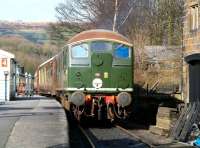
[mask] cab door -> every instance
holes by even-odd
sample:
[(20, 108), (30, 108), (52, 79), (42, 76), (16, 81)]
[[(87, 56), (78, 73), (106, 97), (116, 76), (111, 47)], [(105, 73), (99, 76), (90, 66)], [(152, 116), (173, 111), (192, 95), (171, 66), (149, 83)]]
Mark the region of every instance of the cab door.
[(101, 41), (95, 41), (91, 42), (90, 46), (91, 50), (91, 79), (92, 87), (95, 88), (110, 88), (111, 86), (111, 80), (112, 74), (111, 76), (112, 67), (113, 55), (112, 57), (113, 47), (113, 43), (109, 41), (103, 41), (99, 40)]
[[(110, 81), (112, 76), (111, 75), (112, 63), (112, 59), (113, 59), (111, 54), (109, 53), (93, 53), (91, 58), (92, 68), (91, 66), (92, 73), (91, 77), (92, 83), (93, 86), (91, 87), (100, 88), (98, 87), (106, 88), (110, 88), (111, 84), (110, 86), (111, 81)], [(99, 84), (94, 84), (95, 83), (95, 79), (97, 81), (103, 80), (101, 81), (103, 82), (99, 82), (99, 83), (103, 83), (98, 85), (102, 85), (100, 86), (97, 85)], [(96, 82), (97, 83), (98, 83), (98, 82)]]

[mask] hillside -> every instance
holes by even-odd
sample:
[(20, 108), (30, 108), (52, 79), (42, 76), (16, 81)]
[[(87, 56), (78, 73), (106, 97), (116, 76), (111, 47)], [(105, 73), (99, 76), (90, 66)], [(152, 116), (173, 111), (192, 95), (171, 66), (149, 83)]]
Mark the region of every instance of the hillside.
[(43, 44), (49, 41), (49, 37), (46, 31), (48, 27), (48, 23), (33, 23), (15, 22), (4, 22), (0, 21), (0, 36), (11, 35), (17, 35), (21, 36), (30, 41), (34, 43), (41, 44)]
[(25, 67), (25, 70), (33, 74), (37, 66), (47, 59), (54, 55), (58, 52), (58, 48), (54, 45), (51, 44), (49, 40), (49, 36), (47, 31), (48, 27), (48, 23), (34, 23), (14, 22), (1, 22), (0, 20), (0, 48), (15, 54), (16, 58), (19, 63)]

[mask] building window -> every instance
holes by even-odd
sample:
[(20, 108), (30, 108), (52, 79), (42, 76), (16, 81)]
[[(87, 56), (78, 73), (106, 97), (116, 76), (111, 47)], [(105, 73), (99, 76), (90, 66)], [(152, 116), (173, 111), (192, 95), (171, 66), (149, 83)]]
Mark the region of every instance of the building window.
[(5, 58), (4, 57), (1, 61), (1, 67), (7, 67), (7, 59)]
[(199, 26), (198, 19), (198, 5), (193, 5), (193, 7), (192, 5), (190, 9), (191, 11), (191, 30), (195, 30), (198, 29), (198, 24)]

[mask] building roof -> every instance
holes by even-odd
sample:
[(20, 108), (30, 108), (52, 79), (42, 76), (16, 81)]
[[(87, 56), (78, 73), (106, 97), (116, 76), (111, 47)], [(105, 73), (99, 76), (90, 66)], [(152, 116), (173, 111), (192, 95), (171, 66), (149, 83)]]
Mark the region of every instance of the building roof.
[(1, 57), (5, 58), (3, 57), (10, 58), (14, 58), (15, 56), (15, 55), (4, 50), (0, 49), (0, 57)]
[(125, 37), (118, 33), (107, 30), (100, 29), (96, 29), (94, 30), (84, 31), (78, 34), (71, 38), (68, 42), (68, 44), (73, 44), (78, 42), (94, 40), (107, 40), (119, 42), (127, 45), (132, 46), (132, 45), (129, 40)]

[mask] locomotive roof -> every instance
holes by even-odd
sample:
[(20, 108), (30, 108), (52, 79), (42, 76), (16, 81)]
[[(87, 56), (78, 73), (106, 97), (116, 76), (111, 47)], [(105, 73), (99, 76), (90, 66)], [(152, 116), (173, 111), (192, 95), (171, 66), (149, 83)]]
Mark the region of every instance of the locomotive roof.
[(68, 42), (68, 44), (72, 44), (77, 42), (93, 40), (107, 40), (119, 42), (127, 45), (132, 46), (132, 45), (128, 39), (120, 34), (119, 33), (107, 30), (100, 29), (96, 29), (94, 30), (84, 31), (78, 34), (71, 38)]

